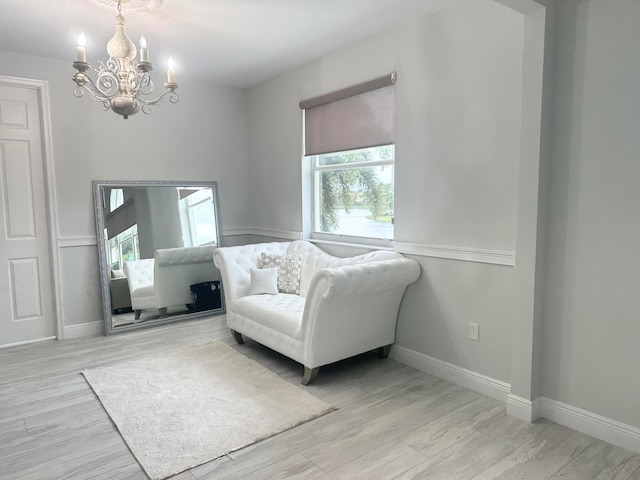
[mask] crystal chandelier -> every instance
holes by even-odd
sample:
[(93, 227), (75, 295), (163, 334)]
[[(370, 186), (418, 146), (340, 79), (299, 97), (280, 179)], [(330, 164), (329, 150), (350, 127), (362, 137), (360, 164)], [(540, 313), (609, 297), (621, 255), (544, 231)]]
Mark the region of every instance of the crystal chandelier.
[(179, 97), (175, 90), (179, 87), (175, 81), (175, 67), (171, 58), (168, 63), (167, 80), (164, 84), (165, 92), (153, 100), (142, 98), (152, 94), (154, 87), (150, 74), (154, 67), (149, 61), (149, 55), (145, 38), (141, 35), (140, 42), (140, 61), (136, 62), (137, 48), (125, 33), (125, 20), (121, 12), (123, 0), (118, 0), (115, 36), (107, 43), (107, 51), (110, 57), (106, 63), (100, 61), (99, 67), (95, 69), (97, 76), (95, 82), (87, 73), (91, 68), (86, 58), (85, 41), (84, 32), (78, 37), (77, 58), (73, 65), (77, 72), (72, 78), (77, 85), (74, 90), (75, 97), (82, 97), (86, 91), (96, 100), (102, 102), (105, 110), (111, 110), (120, 115), (125, 119), (141, 110), (146, 114), (150, 113), (150, 106), (161, 103), (166, 97), (172, 103), (178, 103)]

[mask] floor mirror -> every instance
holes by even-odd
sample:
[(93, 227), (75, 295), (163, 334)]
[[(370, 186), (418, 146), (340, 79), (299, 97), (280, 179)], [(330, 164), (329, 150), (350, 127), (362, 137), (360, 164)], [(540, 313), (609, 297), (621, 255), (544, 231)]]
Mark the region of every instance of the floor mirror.
[(225, 309), (219, 270), (213, 265), (213, 250), (220, 245), (220, 221), (217, 182), (183, 181), (93, 181), (93, 187), (105, 330), (107, 335), (223, 313)]

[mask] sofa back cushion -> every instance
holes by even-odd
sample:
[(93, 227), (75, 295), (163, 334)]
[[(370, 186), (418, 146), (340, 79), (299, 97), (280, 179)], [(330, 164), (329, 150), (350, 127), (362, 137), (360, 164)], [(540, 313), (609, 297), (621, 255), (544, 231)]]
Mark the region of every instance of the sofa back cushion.
[(232, 308), (235, 300), (249, 294), (251, 279), (250, 271), (252, 267), (256, 269), (260, 267), (260, 259), (263, 252), (279, 254), (284, 254), (290, 242), (271, 242), (267, 243), (253, 244), (229, 247), (221, 247), (214, 250), (214, 262), (221, 272), (223, 276), (223, 288), (227, 302), (227, 308)]
[(402, 254), (393, 251), (385, 250), (378, 250), (355, 256), (349, 257), (336, 257), (329, 254), (310, 242), (302, 240), (292, 241), (287, 250), (287, 254), (298, 254), (302, 256), (300, 291), (300, 295), (306, 298), (312, 277), (319, 270), (326, 268), (358, 264), (399, 258), (403, 258)]
[(207, 246), (185, 247), (162, 249), (155, 250), (155, 258), (157, 266), (185, 265), (188, 264), (213, 263), (213, 256), (214, 246)]
[(155, 259), (142, 259), (140, 260), (128, 261), (124, 263), (124, 272), (128, 280), (129, 286), (132, 293), (137, 289), (152, 286), (154, 282), (154, 269)]
[(277, 288), (280, 293), (286, 293), (300, 295), (300, 284), (302, 256), (297, 254), (296, 255), (288, 254), (277, 254), (262, 252), (260, 264), (260, 268), (275, 268), (277, 271)]

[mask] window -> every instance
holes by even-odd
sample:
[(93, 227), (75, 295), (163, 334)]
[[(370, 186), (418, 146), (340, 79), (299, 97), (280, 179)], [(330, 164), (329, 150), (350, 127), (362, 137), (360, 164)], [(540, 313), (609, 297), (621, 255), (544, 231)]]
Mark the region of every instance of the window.
[[(331, 236), (341, 236), (343, 240), (351, 240), (346, 237), (359, 237), (388, 240), (393, 240), (394, 156), (394, 145), (386, 146), (311, 156), (313, 181), (313, 237), (331, 239)], [(353, 241), (363, 241), (359, 238)]]
[(389, 246), (394, 237), (395, 94), (394, 85), (396, 78), (394, 73), (299, 103), (303, 112), (305, 152), (303, 171), (307, 172), (308, 187), (303, 186), (305, 198), (305, 236), (311, 239)]

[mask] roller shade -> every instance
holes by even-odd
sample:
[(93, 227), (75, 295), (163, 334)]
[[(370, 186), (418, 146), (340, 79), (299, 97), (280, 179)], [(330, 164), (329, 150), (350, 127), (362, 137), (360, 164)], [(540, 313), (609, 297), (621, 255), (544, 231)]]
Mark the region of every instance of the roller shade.
[(105, 221), (108, 239), (112, 238), (136, 224), (136, 220), (135, 203), (133, 198), (130, 198), (114, 211), (107, 214)]
[(304, 110), (305, 155), (314, 155), (391, 144), (395, 142), (395, 89), (396, 73), (391, 74), (320, 96), (300, 102), (300, 108)]

